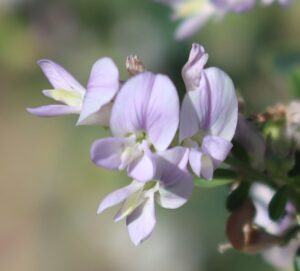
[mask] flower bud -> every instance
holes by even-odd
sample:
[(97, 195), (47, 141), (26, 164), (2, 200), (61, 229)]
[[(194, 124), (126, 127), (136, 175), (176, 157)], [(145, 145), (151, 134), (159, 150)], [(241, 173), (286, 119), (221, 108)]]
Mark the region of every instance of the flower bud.
[(254, 219), (256, 213), (255, 208), (252, 202), (248, 199), (242, 207), (235, 211), (231, 213), (228, 219), (226, 227), (226, 233), (227, 237), (233, 248), (234, 248), (245, 253), (254, 253), (259, 252), (268, 248), (281, 242), (281, 238), (276, 236), (271, 235), (267, 233), (261, 228), (252, 223)]
[(126, 58), (126, 68), (129, 74), (132, 75), (132, 76), (145, 71), (145, 68), (142, 62), (137, 55), (131, 55)]
[(190, 53), (189, 58), (187, 62), (184, 66), (182, 70), (182, 75), (187, 91), (193, 90), (197, 89), (200, 85), (200, 81), (203, 68), (207, 62), (208, 58), (208, 54), (206, 53), (204, 48), (200, 45), (195, 43), (192, 46)]

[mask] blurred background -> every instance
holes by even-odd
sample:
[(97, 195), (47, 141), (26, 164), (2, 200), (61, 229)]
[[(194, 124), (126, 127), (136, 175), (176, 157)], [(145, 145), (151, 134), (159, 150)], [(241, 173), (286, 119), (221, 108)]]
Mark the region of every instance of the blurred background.
[(0, 124), (0, 271), (108, 271), (112, 270), (133, 271), (143, 270), (202, 271), (228, 270), (232, 271), (273, 270), (259, 255), (246, 256), (234, 251), (218, 254), (218, 245), (225, 242), (224, 227), (227, 215), (224, 205), (227, 189), (219, 188), (212, 190), (196, 189), (192, 198), (184, 207), (173, 211), (157, 208), (158, 223), (152, 237), (138, 248), (134, 247), (130, 241), (124, 223), (113, 223), (114, 210), (109, 210), (100, 216), (96, 215), (98, 204), (105, 195), (129, 182), (124, 174), (96, 168), (89, 160), (89, 149), (92, 142), (107, 132), (98, 127), (75, 127), (76, 116), (47, 119), (39, 119), (27, 113), (25, 108), (52, 102), (41, 95), (41, 90), (50, 86), (35, 62), (41, 58), (49, 58), (60, 63), (75, 75), (82, 84), (86, 83), (92, 64), (100, 57), (111, 56), (120, 68), (122, 78), (127, 78), (124, 62), (127, 55), (135, 53), (140, 56), (148, 70), (167, 74), (174, 80), (180, 92), (184, 93), (180, 72), (187, 58), (192, 42), (202, 43), (210, 55), (209, 66), (219, 66), (231, 75), (237, 88), (244, 97), (249, 112), (258, 112), (267, 106), (290, 101), (289, 80), (291, 71), (300, 64), (300, 1), (296, 0), (290, 7), (282, 8), (275, 4), (269, 7), (259, 7), (245, 14), (230, 14), (220, 23), (212, 22), (191, 39), (180, 43), (174, 41), (173, 33), (177, 23), (170, 21), (171, 10), (150, 0), (75, 0), (0, 0)]

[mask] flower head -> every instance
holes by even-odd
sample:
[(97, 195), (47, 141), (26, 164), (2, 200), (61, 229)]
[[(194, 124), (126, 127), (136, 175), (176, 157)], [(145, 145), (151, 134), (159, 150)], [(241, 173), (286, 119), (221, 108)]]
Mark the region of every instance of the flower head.
[(42, 117), (49, 117), (70, 114), (80, 114), (80, 116), (77, 124), (92, 124), (99, 123), (103, 125), (107, 125), (109, 121), (111, 106), (111, 102), (113, 98), (119, 90), (119, 72), (113, 61), (109, 58), (101, 58), (93, 65), (86, 90), (71, 74), (58, 64), (50, 60), (45, 59), (38, 62), (39, 65), (53, 87), (53, 89), (43, 91), (44, 95), (60, 103), (61, 104), (48, 105), (35, 108), (28, 108), (27, 110), (34, 115)]
[[(214, 169), (220, 165), (226, 158), (232, 146), (231, 141), (234, 135), (237, 123), (238, 111), (238, 104), (233, 83), (229, 76), (221, 70), (217, 68), (211, 68), (203, 69), (203, 65), (206, 61), (207, 57), (200, 45), (194, 44), (190, 54), (190, 57), (183, 70), (183, 76), (186, 86), (192, 86), (188, 90), (183, 100), (180, 117), (179, 135), (179, 139), (182, 144), (190, 149), (190, 164), (193, 171), (197, 176), (201, 176), (207, 179), (212, 179)], [(195, 51), (197, 51), (200, 57), (193, 57)], [(196, 68), (184, 69), (189, 66)]]
[(125, 83), (121, 89), (115, 101), (112, 111), (110, 123), (111, 130), (114, 137), (99, 140), (94, 143), (92, 147), (91, 154), (92, 159), (96, 165), (107, 168), (121, 170), (127, 168), (129, 176), (140, 181), (146, 181), (154, 177), (155, 171), (155, 164), (152, 157), (152, 150), (159, 151), (165, 151), (170, 144), (177, 130), (179, 119), (179, 102), (176, 88), (168, 77), (163, 75), (158, 75), (148, 72), (144, 72), (134, 76)]
[(181, 147), (178, 147), (153, 155), (157, 165), (156, 173), (153, 180), (145, 183), (134, 181), (129, 185), (113, 192), (103, 199), (98, 209), (98, 213), (102, 213), (105, 209), (121, 203), (121, 207), (115, 216), (115, 222), (125, 218), (130, 238), (135, 245), (138, 245), (150, 236), (156, 224), (155, 209), (155, 201), (164, 208), (174, 209), (184, 205), (191, 195), (193, 190), (193, 181), (191, 176), (186, 169), (188, 154), (186, 149)]

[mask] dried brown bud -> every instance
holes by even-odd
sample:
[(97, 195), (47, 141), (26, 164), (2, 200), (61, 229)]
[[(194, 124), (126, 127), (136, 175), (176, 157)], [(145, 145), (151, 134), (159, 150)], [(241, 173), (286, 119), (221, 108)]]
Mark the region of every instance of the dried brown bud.
[(231, 213), (228, 219), (226, 227), (226, 234), (229, 241), (233, 248), (234, 248), (245, 253), (254, 253), (259, 252), (271, 246), (278, 244), (282, 241), (280, 237), (274, 236), (267, 233), (263, 229), (256, 226), (253, 222), (255, 215), (255, 208), (252, 202), (249, 199), (244, 205), (237, 210)]
[(131, 55), (126, 58), (126, 68), (129, 74), (132, 75), (132, 76), (142, 72), (145, 70), (144, 66), (142, 62), (137, 55)]
[(252, 118), (259, 123), (263, 123), (269, 120), (277, 121), (278, 120), (284, 119), (286, 115), (286, 107), (283, 105), (280, 104), (273, 107), (269, 107), (266, 111), (253, 116)]

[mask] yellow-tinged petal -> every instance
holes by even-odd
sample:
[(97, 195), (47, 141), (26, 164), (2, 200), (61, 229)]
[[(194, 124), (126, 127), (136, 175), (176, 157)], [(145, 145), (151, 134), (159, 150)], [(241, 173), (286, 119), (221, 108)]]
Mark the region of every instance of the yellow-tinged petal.
[(143, 196), (142, 195), (143, 191), (141, 190), (139, 190), (131, 195), (131, 196), (127, 198), (118, 212), (115, 217), (115, 221), (118, 221), (122, 219), (132, 213), (144, 200)]
[(81, 94), (75, 91), (71, 91), (62, 89), (55, 89), (51, 90), (47, 90), (47, 95), (55, 100), (66, 104), (70, 106), (75, 106), (73, 107), (81, 106), (83, 98)]
[(182, 3), (178, 4), (180, 5), (175, 6), (175, 15), (174, 13), (175, 18), (177, 18), (188, 17), (196, 14), (205, 6), (205, 2), (207, 2), (207, 0), (192, 0)]

